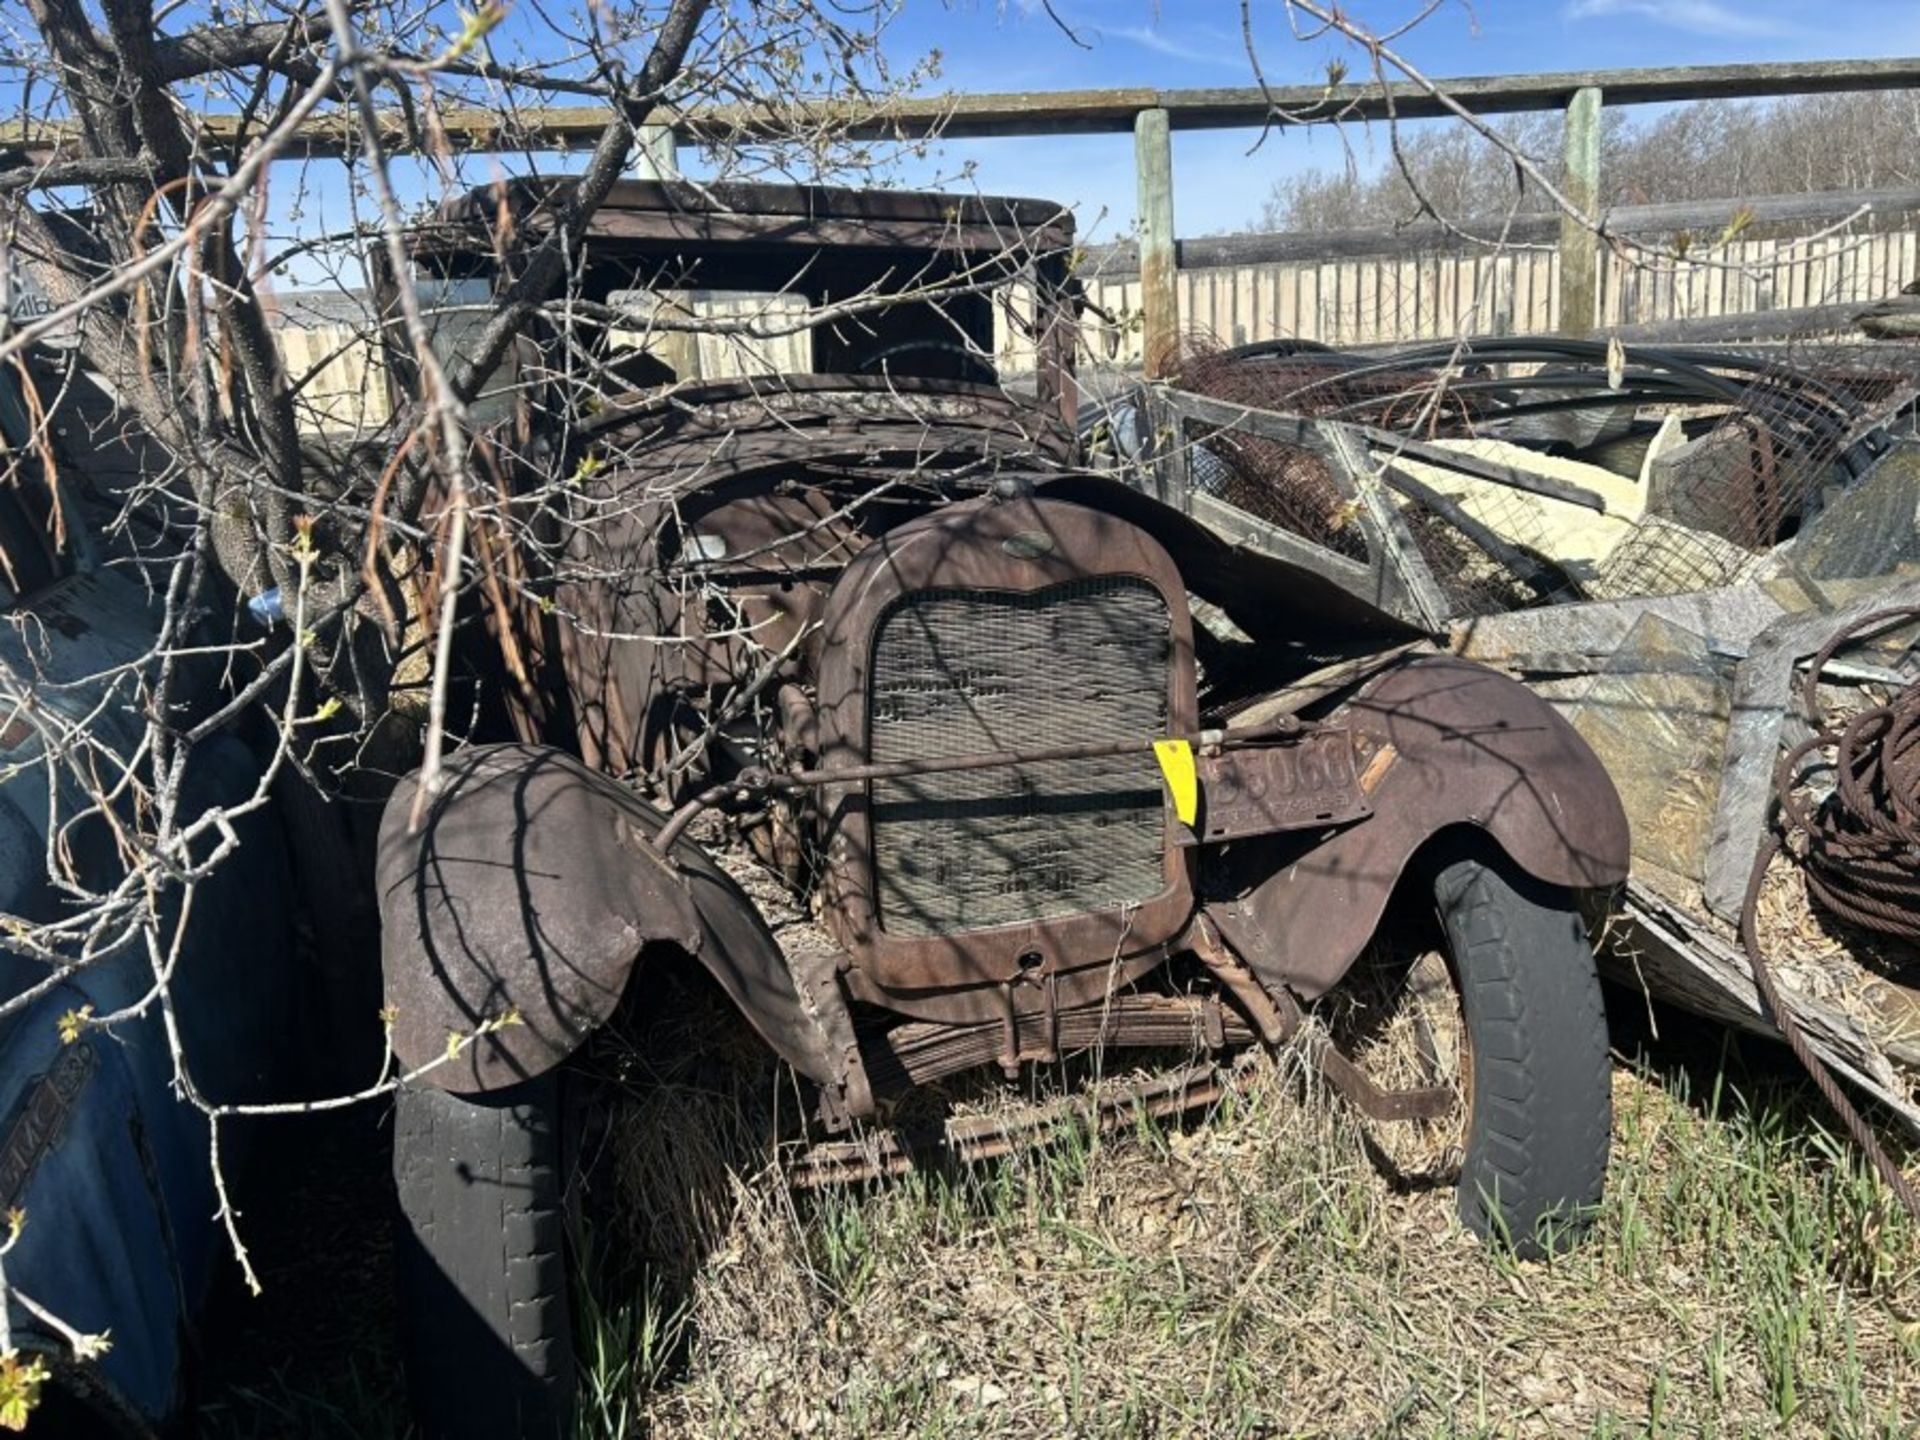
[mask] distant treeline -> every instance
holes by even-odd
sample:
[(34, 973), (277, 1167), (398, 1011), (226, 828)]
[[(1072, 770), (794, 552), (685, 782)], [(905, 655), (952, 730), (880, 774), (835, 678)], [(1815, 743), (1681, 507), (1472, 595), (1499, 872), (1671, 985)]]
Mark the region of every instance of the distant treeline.
[[(1602, 194), (1609, 204), (1639, 204), (1912, 185), (1920, 181), (1920, 90), (1801, 97), (1771, 102), (1702, 101), (1636, 120), (1625, 110), (1603, 111)], [(1401, 126), (1398, 163), (1385, 127), (1349, 129), (1350, 163), (1312, 169), (1279, 181), (1248, 228), (1269, 231), (1314, 231), (1398, 225), (1423, 216), (1421, 199), (1448, 220), (1485, 222), (1513, 208), (1535, 213), (1552, 207), (1536, 185), (1519, 183), (1517, 167), (1492, 144), (1455, 121)], [(1492, 127), (1551, 178), (1559, 176), (1562, 115), (1545, 112), (1496, 118)]]

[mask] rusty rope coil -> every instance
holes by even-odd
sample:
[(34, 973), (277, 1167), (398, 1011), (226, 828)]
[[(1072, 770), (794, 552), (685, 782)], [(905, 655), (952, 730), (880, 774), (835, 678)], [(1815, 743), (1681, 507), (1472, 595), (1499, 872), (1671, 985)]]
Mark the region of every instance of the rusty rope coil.
[[(1817, 1054), (1783, 1001), (1757, 941), (1756, 911), (1767, 870), (1790, 834), (1805, 836), (1803, 862), (1809, 889), (1820, 903), (1845, 921), (1886, 934), (1920, 940), (1920, 685), (1907, 685), (1888, 704), (1861, 713), (1838, 733), (1827, 727), (1817, 691), (1824, 669), (1840, 648), (1920, 619), (1920, 606), (1878, 611), (1837, 632), (1814, 658), (1802, 691), (1807, 714), (1818, 733), (1783, 756), (1774, 775), (1783, 831), (1767, 835), (1756, 855), (1742, 904), (1739, 931), (1756, 984), (1783, 1038), (1850, 1135), (1910, 1216), (1920, 1223), (1920, 1198)], [(1809, 752), (1828, 747), (1835, 749), (1836, 789), (1813, 808), (1792, 793), (1799, 764)]]
[[(1838, 732), (1829, 727), (1818, 699), (1818, 685), (1825, 666), (1842, 646), (1920, 619), (1920, 606), (1876, 612), (1835, 635), (1815, 658), (1802, 690), (1807, 714), (1818, 733), (1784, 756), (1775, 778), (1785, 830), (1804, 836), (1803, 863), (1809, 890), (1826, 909), (1847, 923), (1899, 938), (1920, 941), (1920, 685), (1907, 685), (1888, 704), (1864, 711)], [(1816, 807), (1793, 793), (1793, 779), (1804, 756), (1829, 746), (1835, 750), (1835, 790)]]

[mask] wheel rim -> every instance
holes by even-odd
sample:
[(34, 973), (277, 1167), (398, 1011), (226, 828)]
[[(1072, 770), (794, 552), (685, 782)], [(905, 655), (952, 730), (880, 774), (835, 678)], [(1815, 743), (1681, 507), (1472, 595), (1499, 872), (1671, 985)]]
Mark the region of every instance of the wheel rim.
[(1363, 956), (1340, 987), (1327, 1024), (1332, 1038), (1365, 1076), (1384, 1091), (1441, 1086), (1453, 1091), (1453, 1104), (1432, 1120), (1382, 1121), (1354, 1112), (1371, 1155), (1391, 1179), (1414, 1187), (1457, 1183), (1463, 1165), (1473, 1093), (1473, 1054), (1455, 969), (1439, 949), (1409, 955), (1405, 950), (1375, 945)]

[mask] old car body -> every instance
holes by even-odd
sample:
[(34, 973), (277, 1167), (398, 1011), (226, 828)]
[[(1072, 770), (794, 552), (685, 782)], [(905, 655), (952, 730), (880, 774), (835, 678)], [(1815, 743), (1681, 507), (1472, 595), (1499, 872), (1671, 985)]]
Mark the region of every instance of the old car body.
[[(465, 1200), (442, 1157), (484, 1129), (522, 1125), (537, 1086), (645, 984), (646, 956), (670, 947), (713, 975), (767, 1042), (813, 1085), (828, 1136), (869, 1120), (932, 1078), (996, 1060), (1008, 1073), (1089, 1045), (1281, 1041), (1298, 1028), (1299, 1007), (1335, 986), (1369, 941), (1404, 875), (1446, 837), (1477, 837), (1547, 887), (1591, 888), (1626, 873), (1626, 825), (1610, 783), (1571, 727), (1525, 690), (1480, 667), (1437, 655), (1403, 609), (1079, 462), (1072, 434), (1070, 220), (1036, 202), (834, 191), (732, 191), (718, 199), (660, 184), (620, 188), (591, 223), (580, 292), (588, 301), (694, 271), (707, 284), (802, 296), (814, 315), (813, 374), (744, 375), (713, 385), (674, 376), (547, 422), (562, 431), (572, 477), (551, 528), (564, 536), (540, 596), (513, 621), (515, 654), (538, 658), (510, 694), (508, 741), (451, 755), (425, 798), (407, 781), (387, 810), (379, 878), (384, 967), (399, 1060), (420, 1073), (403, 1096), (402, 1151), (415, 1133), (431, 1152), (396, 1157), (404, 1204), (430, 1261), (422, 1294), (480, 1284), (444, 1232)], [(550, 190), (482, 194), (444, 211), (422, 263), (485, 266), (489, 222), (505, 205), (531, 235)], [(725, 834), (820, 918), (776, 937), (735, 880), (692, 841), (694, 821), (718, 814)], [(1016, 313), (1035, 357), (1032, 387), (1018, 398), (997, 382)], [(487, 1330), (550, 1381), (551, 1335), (523, 1340), (509, 1312)], [(991, 296), (965, 289), (976, 275), (1024, 284), (1030, 307), (1003, 312), (996, 344)], [(425, 1402), (430, 1431), (476, 1423), (448, 1383)], [(833, 318), (846, 298), (938, 274), (852, 321)], [(1423, 1113), (1433, 1094), (1354, 1092), (1389, 1112)]]
[[(0, 1021), (0, 1211), (17, 1211), (25, 1223), (5, 1255), (10, 1346), (45, 1359), (54, 1381), (33, 1428), (70, 1436), (146, 1434), (171, 1418), (181, 1398), (195, 1320), (218, 1261), (220, 1241), (205, 1118), (176, 1093), (174, 1063), (157, 1003), (102, 1029), (68, 1030), (63, 1016), (109, 1016), (138, 1007), (154, 987), (151, 957), (136, 937), (52, 983), (46, 962), (0, 945), (0, 1001), (25, 1001)], [(66, 529), (57, 535), (37, 474), (0, 487), (0, 519), (10, 582), (0, 617), (0, 911), (22, 926), (57, 920), (72, 902), (50, 883), (56, 851), (77, 885), (98, 893), (125, 875), (113, 834), (55, 751), (71, 728), (86, 726), (99, 758), (132, 759), (143, 736), (138, 678), (160, 632), (156, 598), (90, 528), (101, 499), (88, 466), (107, 467), (106, 445), (90, 452), (85, 403), (97, 393), (84, 375), (70, 377), (48, 431), (31, 437), (12, 371), (0, 383), (0, 423), (15, 457), (48, 446), (57, 462)], [(287, 928), (285, 863), (271, 817), (258, 811), (235, 821), (240, 847), (197, 890), (171, 988), (182, 1040), (203, 1093), (220, 1102), (265, 1099), (284, 1077), (293, 977)], [(261, 761), (240, 740), (217, 735), (192, 756), (180, 800), (183, 815), (248, 801), (261, 777)], [(22, 1292), (77, 1333), (108, 1337), (101, 1355), (76, 1358), (69, 1337), (19, 1301)]]

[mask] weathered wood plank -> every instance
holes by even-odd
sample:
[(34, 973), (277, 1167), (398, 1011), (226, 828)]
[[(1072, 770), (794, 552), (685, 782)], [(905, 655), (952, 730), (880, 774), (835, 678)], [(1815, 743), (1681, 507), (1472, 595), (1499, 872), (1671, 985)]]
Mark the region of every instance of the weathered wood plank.
[[(1637, 881), (1628, 884), (1619, 915), (1599, 953), (1604, 974), (1687, 1011), (1756, 1035), (1779, 1039), (1779, 1030), (1762, 1011), (1747, 959), (1736, 945), (1677, 910), (1652, 889)], [(1814, 997), (1787, 990), (1784, 997), (1812, 1047), (1833, 1069), (1887, 1105), (1911, 1133), (1920, 1134), (1920, 1113), (1877, 1040), (1852, 1017)]]
[(1623, 340), (1655, 344), (1681, 342), (1706, 344), (1737, 340), (1783, 339), (1826, 334), (1844, 334), (1854, 330), (1853, 318), (1861, 306), (1850, 301), (1793, 309), (1778, 308), (1765, 311), (1741, 311), (1615, 327), (1611, 332)]

